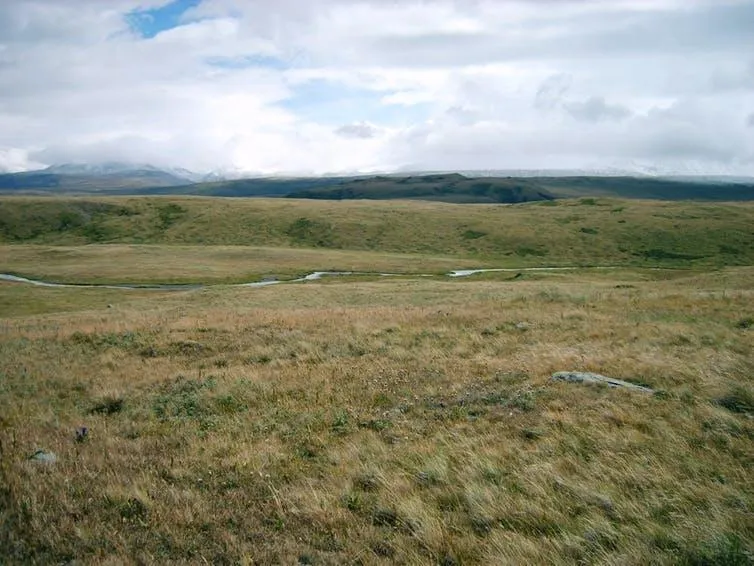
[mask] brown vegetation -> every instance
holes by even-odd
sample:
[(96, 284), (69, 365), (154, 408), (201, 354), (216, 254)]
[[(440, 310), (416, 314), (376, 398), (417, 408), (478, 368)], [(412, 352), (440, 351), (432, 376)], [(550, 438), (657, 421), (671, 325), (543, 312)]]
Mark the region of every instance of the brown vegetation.
[[(383, 564), (750, 564), (754, 547), (754, 422), (752, 418), (754, 335), (746, 321), (754, 302), (754, 270), (747, 267), (704, 273), (626, 270), (591, 273), (496, 274), (469, 280), (330, 281), (255, 289), (221, 288), (175, 294), (38, 288), (0, 283), (0, 294), (20, 305), (0, 321), (0, 562), (44, 563)], [(653, 387), (655, 395), (552, 382), (551, 372), (572, 369), (595, 371)], [(38, 448), (55, 452), (55, 464), (28, 459)], [(82, 425), (90, 431), (77, 441), (76, 429)]]

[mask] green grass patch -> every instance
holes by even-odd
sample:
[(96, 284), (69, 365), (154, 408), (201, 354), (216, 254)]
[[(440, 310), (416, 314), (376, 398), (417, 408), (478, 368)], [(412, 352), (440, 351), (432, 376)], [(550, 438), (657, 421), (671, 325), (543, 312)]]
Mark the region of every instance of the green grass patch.
[[(405, 254), (468, 260), (476, 264), (517, 265), (631, 264), (698, 266), (746, 265), (754, 263), (754, 205), (746, 203), (705, 205), (685, 202), (619, 201), (612, 199), (562, 201), (553, 207), (532, 203), (509, 205), (460, 205), (428, 202), (283, 200), (265, 199), (151, 198), (33, 198), (3, 197), (0, 209), (0, 243), (75, 247), (86, 244), (177, 246), (218, 246), (278, 249), (302, 249)], [(583, 215), (573, 213), (589, 205), (588, 225), (575, 230), (568, 224), (584, 221)], [(15, 268), (0, 255), (0, 264), (5, 271)], [(328, 264), (310, 267), (314, 269), (342, 268)], [(584, 246), (583, 234), (591, 236), (589, 246)], [(620, 208), (620, 220), (613, 211)]]

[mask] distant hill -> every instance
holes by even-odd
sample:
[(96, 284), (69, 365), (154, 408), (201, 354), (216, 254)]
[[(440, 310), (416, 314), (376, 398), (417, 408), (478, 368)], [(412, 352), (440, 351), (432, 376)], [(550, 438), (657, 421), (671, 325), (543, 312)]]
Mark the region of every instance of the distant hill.
[(86, 194), (116, 191), (127, 191), (150, 187), (166, 187), (186, 185), (192, 182), (186, 177), (148, 165), (132, 165), (116, 163), (107, 163), (98, 165), (80, 164), (67, 164), (57, 165), (41, 170), (8, 174), (0, 174), (0, 193), (27, 193)]
[(754, 200), (754, 182), (727, 181), (719, 178), (711, 179), (687, 177), (679, 178), (625, 177), (605, 177), (579, 176), (577, 177), (546, 177), (530, 178), (535, 182), (546, 188), (560, 198), (585, 197), (583, 196), (671, 200), (743, 201)]
[(713, 177), (681, 177), (671, 178), (616, 176), (552, 176), (544, 173), (540, 176), (491, 176), (490, 172), (468, 173), (431, 173), (333, 177), (260, 177), (229, 180), (218, 179), (218, 174), (203, 175), (183, 169), (162, 169), (146, 164), (127, 164), (114, 162), (99, 164), (63, 164), (36, 171), (0, 175), (0, 194), (73, 195), (189, 195), (231, 197), (281, 197), (324, 200), (382, 200), (401, 199), (439, 201), (454, 203), (514, 203), (564, 198), (601, 197), (671, 200), (741, 201), (754, 200), (754, 180)]
[(401, 176), (393, 175), (350, 177), (270, 178), (255, 178), (136, 189), (127, 188), (111, 191), (110, 194), (136, 195), (190, 195), (236, 197), (281, 197), (324, 200), (382, 200), (401, 199), (439, 201), (455, 203), (513, 203), (564, 198), (601, 197), (666, 200), (746, 201), (754, 200), (754, 184), (736, 180), (692, 178), (668, 179), (645, 177), (613, 177), (591, 176), (555, 177), (475, 177), (451, 173)]
[(380, 176), (343, 182), (336, 187), (317, 188), (291, 193), (288, 198), (328, 199), (333, 200), (356, 199), (384, 200), (397, 199), (427, 200), (460, 203), (515, 203), (545, 200), (554, 200), (555, 196), (538, 182), (525, 179), (469, 178), (459, 174), (439, 174), (433, 175), (398, 177), (390, 177)]
[(154, 187), (131, 191), (127, 189), (118, 191), (117, 194), (154, 195), (194, 195), (224, 197), (281, 197), (288, 196), (295, 192), (335, 187), (353, 180), (349, 177), (312, 177), (310, 178), (255, 178), (209, 182), (204, 182), (171, 187)]

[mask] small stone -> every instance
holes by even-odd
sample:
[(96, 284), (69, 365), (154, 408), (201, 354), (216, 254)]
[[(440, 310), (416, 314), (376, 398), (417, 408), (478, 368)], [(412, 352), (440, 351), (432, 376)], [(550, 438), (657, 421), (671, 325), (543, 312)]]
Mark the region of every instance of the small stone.
[(51, 464), (56, 462), (57, 458), (56, 454), (50, 451), (43, 450), (39, 449), (30, 458), (30, 460)]
[(634, 384), (623, 380), (612, 378), (598, 374), (589, 372), (565, 371), (557, 372), (552, 375), (552, 379), (574, 383), (603, 383), (612, 388), (620, 387), (652, 394), (655, 391), (650, 388)]
[(520, 322), (515, 325), (515, 328), (521, 331), (525, 331), (529, 330), (530, 326), (528, 323), (524, 322)]
[(76, 435), (75, 440), (78, 442), (83, 442), (88, 439), (88, 435), (89, 431), (88, 427), (84, 426), (83, 426), (76, 428)]

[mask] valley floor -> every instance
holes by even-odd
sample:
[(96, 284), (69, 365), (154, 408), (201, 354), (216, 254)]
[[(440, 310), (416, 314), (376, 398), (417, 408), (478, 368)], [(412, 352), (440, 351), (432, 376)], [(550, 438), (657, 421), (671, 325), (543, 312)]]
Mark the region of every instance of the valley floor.
[[(319, 281), (260, 288), (219, 287), (177, 292), (39, 288), (0, 281), (0, 563), (25, 563), (404, 564), (747, 564), (754, 560), (754, 267), (702, 271), (626, 269), (574, 272), (489, 273), (464, 279), (418, 278)], [(550, 374), (563, 370), (593, 371), (653, 388), (654, 394), (553, 381)], [(16, 263), (43, 250), (14, 248)]]

